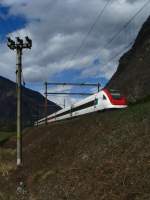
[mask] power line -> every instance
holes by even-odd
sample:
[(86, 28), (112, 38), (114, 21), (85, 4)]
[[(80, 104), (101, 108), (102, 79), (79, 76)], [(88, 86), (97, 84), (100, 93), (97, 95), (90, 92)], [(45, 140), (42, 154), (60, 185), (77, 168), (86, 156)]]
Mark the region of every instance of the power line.
[[(128, 21), (127, 23), (126, 21), (126, 24), (113, 36), (105, 46), (104, 48), (107, 48), (118, 36), (118, 34), (119, 36), (121, 32), (128, 27), (129, 24), (139, 15), (150, 2), (150, 0), (149, 0), (133, 15)], [(127, 51), (132, 44), (133, 46), (134, 41), (134, 40), (132, 41), (126, 45), (122, 51), (116, 54), (107, 61), (108, 62), (102, 63), (102, 65), (106, 65), (108, 64), (115, 59), (120, 55), (126, 51), (126, 49)]]
[(134, 15), (130, 18), (118, 32), (114, 35), (113, 36), (108, 42), (105, 46), (104, 48), (106, 48), (119, 36), (117, 35), (121, 35), (119, 34), (128, 27), (128, 26), (134, 19), (135, 18), (139, 15), (150, 2), (150, 0), (148, 0)]
[(80, 51), (84, 45), (88, 37), (93, 30), (95, 26), (98, 21), (102, 16), (108, 6), (111, 2), (113, 0), (108, 0), (110, 1), (107, 1), (103, 8), (98, 14), (94, 22), (91, 26), (87, 33), (83, 39), (79, 47), (75, 52), (72, 57), (71, 60), (73, 60), (73, 58), (77, 56), (77, 55)]
[(110, 63), (112, 61), (124, 52), (128, 49), (129, 49), (130, 46), (133, 45), (134, 41), (131, 42), (125, 46), (123, 50), (121, 52), (119, 51), (120, 52), (116, 54), (107, 61), (108, 62), (104, 64), (106, 64)]
[[(126, 29), (133, 20), (139, 15), (150, 2), (150, 0), (148, 0), (132, 17), (128, 20), (118, 32), (114, 35), (113, 36), (108, 42), (105, 46), (104, 48), (106, 48), (119, 36), (122, 31)], [(92, 31), (98, 20), (102, 15), (107, 7), (111, 1), (111, 0), (107, 2), (104, 7), (98, 15), (96, 19), (90, 28), (87, 34), (84, 39), (83, 39), (81, 44), (77, 50), (73, 55), (71, 59), (72, 61), (74, 57), (78, 54), (85, 43), (89, 35)], [(105, 64), (107, 64), (114, 60), (117, 56), (121, 55), (125, 50), (129, 48), (132, 43), (131, 41), (123, 50), (124, 51), (122, 51), (118, 53), (114, 56), (108, 60), (109, 61)]]

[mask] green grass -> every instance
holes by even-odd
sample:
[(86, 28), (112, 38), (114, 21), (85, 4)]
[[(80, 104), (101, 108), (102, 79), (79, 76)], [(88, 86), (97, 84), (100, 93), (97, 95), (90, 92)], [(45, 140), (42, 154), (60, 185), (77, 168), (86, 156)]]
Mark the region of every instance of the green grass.
[(14, 133), (16, 132), (6, 132), (0, 131), (0, 144), (5, 142), (6, 141), (11, 137), (16, 134)]

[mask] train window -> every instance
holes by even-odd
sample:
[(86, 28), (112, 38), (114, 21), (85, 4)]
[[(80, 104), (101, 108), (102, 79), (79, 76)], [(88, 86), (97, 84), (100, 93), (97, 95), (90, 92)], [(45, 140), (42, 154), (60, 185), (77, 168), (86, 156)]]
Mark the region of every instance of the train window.
[(98, 98), (95, 98), (94, 103), (94, 105), (97, 105), (98, 103)]
[(111, 93), (112, 97), (115, 99), (120, 99), (121, 97), (120, 93)]
[(103, 100), (107, 100), (106, 96), (104, 94), (103, 96)]
[(119, 91), (117, 90), (110, 90), (111, 96), (112, 94), (113, 99), (117, 99), (115, 100), (119, 99), (117, 100), (121, 99), (122, 96), (121, 95)]
[(65, 115), (70, 114), (71, 111), (71, 113), (74, 112), (87, 108), (92, 107), (94, 105), (94, 101), (96, 100), (92, 100), (92, 101), (86, 103), (74, 108), (73, 107), (70, 109), (55, 116), (58, 117)]

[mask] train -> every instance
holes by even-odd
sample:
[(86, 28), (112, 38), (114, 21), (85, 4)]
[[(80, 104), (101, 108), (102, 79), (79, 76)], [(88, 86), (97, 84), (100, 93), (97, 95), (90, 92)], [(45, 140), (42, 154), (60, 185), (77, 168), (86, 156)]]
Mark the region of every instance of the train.
[(82, 115), (86, 114), (103, 110), (112, 109), (117, 109), (126, 108), (127, 106), (127, 101), (125, 97), (126, 96), (121, 95), (121, 93), (117, 90), (110, 89), (106, 88), (104, 88), (99, 91), (99, 92), (92, 95), (78, 102), (60, 110), (39, 120), (34, 123), (35, 126), (45, 124), (45, 122), (49, 123), (58, 121), (62, 120), (76, 117)]

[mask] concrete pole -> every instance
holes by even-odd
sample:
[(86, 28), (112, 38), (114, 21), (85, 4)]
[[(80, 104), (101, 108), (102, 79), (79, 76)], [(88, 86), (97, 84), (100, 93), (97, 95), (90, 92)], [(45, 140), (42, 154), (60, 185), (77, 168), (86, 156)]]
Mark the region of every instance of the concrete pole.
[(21, 134), (22, 128), (22, 122), (21, 101), (21, 96), (22, 98), (21, 91), (21, 84), (22, 80), (21, 76), (22, 70), (22, 50), (25, 49), (31, 49), (32, 45), (32, 40), (27, 36), (25, 37), (26, 41), (24, 44), (23, 40), (18, 37), (16, 37), (16, 42), (9, 37), (8, 36), (7, 46), (12, 50), (16, 50), (16, 69), (17, 93), (17, 166), (23, 165), (22, 164), (22, 132)]
[(21, 120), (22, 122), (21, 117), (22, 117), (21, 114), (22, 114), (21, 111), (21, 81), (22, 77), (21, 79), (22, 63), (22, 48), (17, 47), (19, 48), (16, 49), (17, 53), (16, 56), (17, 56), (16, 60), (17, 76), (17, 166), (20, 166), (22, 163), (22, 132), (21, 134), (22, 127)]

